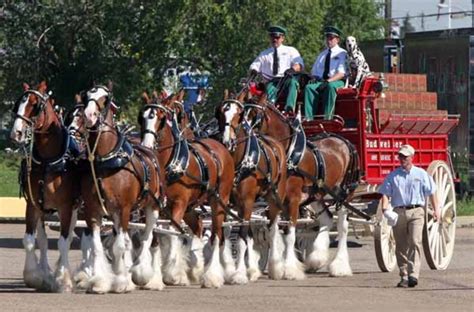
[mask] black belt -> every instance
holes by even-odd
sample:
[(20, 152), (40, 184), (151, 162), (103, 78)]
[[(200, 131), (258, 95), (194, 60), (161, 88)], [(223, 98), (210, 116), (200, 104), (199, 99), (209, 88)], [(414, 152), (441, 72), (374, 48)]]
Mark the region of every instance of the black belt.
[(423, 207), (422, 205), (409, 205), (405, 206), (398, 206), (394, 208), (399, 208), (409, 210), (411, 209)]

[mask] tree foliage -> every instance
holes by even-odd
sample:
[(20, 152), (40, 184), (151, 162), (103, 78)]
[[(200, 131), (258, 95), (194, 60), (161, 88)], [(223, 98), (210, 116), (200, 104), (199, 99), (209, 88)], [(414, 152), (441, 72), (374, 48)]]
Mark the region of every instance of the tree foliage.
[(380, 38), (384, 22), (377, 16), (378, 8), (374, 1), (364, 0), (205, 0), (158, 0), (154, 1), (124, 0), (58, 0), (54, 1), (6, 1), (0, 8), (0, 102), (13, 101), (21, 92), (21, 82), (36, 83), (45, 78), (61, 104), (70, 106), (75, 93), (87, 88), (91, 81), (103, 82), (110, 79), (114, 82), (114, 96), (123, 109), (131, 115), (135, 112), (140, 93), (145, 89), (157, 88), (166, 69), (186, 61), (210, 72), (214, 83), (214, 98), (219, 97), (223, 89), (235, 87), (240, 77), (245, 76), (249, 65), (256, 55), (268, 45), (266, 30), (270, 24), (281, 24), (288, 28), (287, 44), (295, 46), (302, 53), (308, 69), (323, 45), (321, 31), (325, 24), (335, 24), (347, 34), (355, 35), (361, 40)]

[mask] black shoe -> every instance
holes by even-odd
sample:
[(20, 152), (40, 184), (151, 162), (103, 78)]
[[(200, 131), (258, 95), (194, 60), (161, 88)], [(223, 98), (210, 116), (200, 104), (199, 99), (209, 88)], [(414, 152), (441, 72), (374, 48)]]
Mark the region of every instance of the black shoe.
[(397, 287), (402, 288), (407, 288), (408, 286), (408, 280), (405, 278), (401, 278), (400, 282), (397, 285)]
[(408, 287), (412, 288), (416, 286), (417, 286), (418, 282), (417, 278), (413, 277), (410, 276), (408, 279)]

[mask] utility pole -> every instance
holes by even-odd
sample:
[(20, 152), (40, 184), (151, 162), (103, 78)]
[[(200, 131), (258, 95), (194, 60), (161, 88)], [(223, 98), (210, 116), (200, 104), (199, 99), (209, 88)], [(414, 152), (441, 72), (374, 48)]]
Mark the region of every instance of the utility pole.
[[(387, 25), (386, 38), (388, 38), (391, 36), (392, 22), (392, 0), (385, 0), (385, 20)], [(472, 0), (473, 2), (474, 4), (474, 0)]]

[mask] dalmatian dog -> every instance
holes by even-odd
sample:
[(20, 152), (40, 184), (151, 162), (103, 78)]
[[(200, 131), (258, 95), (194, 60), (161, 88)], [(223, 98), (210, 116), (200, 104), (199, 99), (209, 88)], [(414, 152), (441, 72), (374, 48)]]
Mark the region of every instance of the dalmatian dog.
[(368, 63), (366, 61), (364, 56), (357, 43), (356, 38), (352, 36), (348, 36), (346, 40), (346, 47), (348, 54), (347, 60), (348, 64), (349, 72), (349, 78), (346, 83), (346, 88), (347, 86), (358, 88), (365, 77), (372, 76)]

